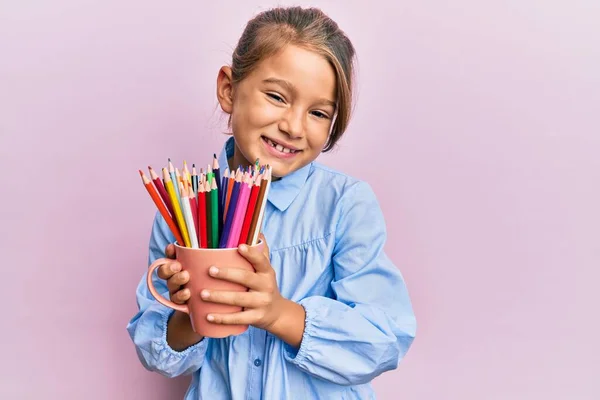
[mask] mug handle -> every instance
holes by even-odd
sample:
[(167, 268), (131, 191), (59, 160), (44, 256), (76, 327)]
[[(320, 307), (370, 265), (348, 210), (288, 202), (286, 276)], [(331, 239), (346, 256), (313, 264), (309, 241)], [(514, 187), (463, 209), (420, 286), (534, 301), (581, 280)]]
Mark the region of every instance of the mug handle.
[(153, 262), (150, 266), (147, 275), (147, 286), (151, 293), (158, 302), (168, 307), (178, 311), (183, 312), (189, 315), (189, 308), (187, 304), (177, 304), (167, 299), (163, 296), (155, 289), (152, 279), (152, 275), (155, 269), (164, 264), (172, 260), (165, 258), (160, 258)]

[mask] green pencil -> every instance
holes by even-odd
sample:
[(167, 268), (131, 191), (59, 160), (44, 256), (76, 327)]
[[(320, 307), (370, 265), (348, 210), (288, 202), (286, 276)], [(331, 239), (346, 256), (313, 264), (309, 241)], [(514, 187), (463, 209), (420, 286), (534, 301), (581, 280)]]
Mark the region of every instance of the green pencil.
[(208, 165), (206, 176), (206, 180), (209, 184), (210, 187), (212, 184), (213, 179), (215, 176), (215, 175), (211, 166), (212, 165)]
[(210, 200), (211, 209), (210, 218), (211, 232), (213, 248), (219, 248), (219, 228), (218, 197), (218, 190), (216, 180), (213, 173), (210, 195), (211, 202)]
[[(214, 248), (212, 232), (211, 214), (212, 206), (212, 196), (210, 196), (210, 186), (209, 181), (205, 181), (205, 194), (206, 214), (206, 218), (207, 224), (206, 228), (207, 242), (207, 248)], [(218, 246), (218, 243), (215, 244)]]

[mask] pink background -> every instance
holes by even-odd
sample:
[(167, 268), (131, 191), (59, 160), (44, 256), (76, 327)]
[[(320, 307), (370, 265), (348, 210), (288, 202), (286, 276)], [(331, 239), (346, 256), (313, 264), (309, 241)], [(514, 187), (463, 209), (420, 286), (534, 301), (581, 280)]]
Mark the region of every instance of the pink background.
[[(339, 150), (321, 161), (367, 180), (373, 185), (388, 221), (389, 239), (387, 249), (407, 279), (419, 324), (416, 342), (399, 368), (375, 380), (379, 399), (524, 399), (600, 399), (599, 367), (598, 283), (600, 266), (600, 3), (596, 0), (477, 0), (404, 2), (322, 1), (318, 4), (347, 31), (359, 52), (359, 99), (354, 119)], [(143, 370), (124, 327), (136, 310), (134, 290), (146, 266), (148, 234), (155, 209), (139, 180), (137, 168), (162, 167), (168, 158), (204, 163), (222, 146), (224, 125), (214, 95), (217, 70), (228, 59), (245, 22), (256, 12), (275, 3), (174, 1), (139, 0), (3, 1), (0, 8), (0, 164), (2, 174), (0, 220), (2, 254), (0, 399), (148, 399), (181, 398), (189, 378), (169, 379)]]

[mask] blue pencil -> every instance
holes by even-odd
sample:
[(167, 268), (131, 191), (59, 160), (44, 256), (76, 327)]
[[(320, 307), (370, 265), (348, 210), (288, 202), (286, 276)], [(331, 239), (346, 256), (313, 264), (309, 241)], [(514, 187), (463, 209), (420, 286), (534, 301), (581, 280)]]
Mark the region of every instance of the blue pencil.
[(172, 163), (170, 158), (168, 158), (168, 162), (169, 172), (171, 179), (174, 184), (174, 191), (176, 195), (180, 207), (182, 206), (181, 201), (181, 197), (179, 191), (179, 182), (176, 176), (175, 170)]

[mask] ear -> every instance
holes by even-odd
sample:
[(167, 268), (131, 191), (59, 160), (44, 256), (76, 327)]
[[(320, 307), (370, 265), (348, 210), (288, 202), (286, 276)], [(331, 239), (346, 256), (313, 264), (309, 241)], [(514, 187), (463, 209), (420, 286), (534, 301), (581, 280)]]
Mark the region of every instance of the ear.
[(229, 66), (224, 66), (220, 68), (217, 79), (217, 97), (221, 107), (224, 112), (231, 114), (233, 110), (233, 88), (232, 71)]

